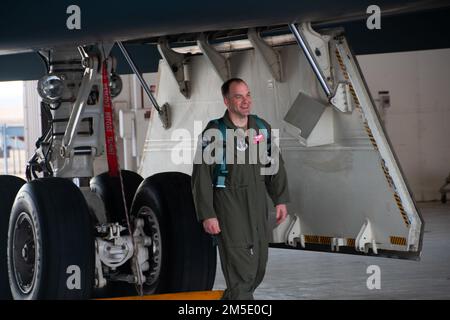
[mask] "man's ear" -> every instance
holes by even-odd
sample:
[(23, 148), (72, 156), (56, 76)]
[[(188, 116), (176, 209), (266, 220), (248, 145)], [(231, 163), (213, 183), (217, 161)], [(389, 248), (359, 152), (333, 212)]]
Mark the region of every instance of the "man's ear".
[(228, 98), (224, 96), (223, 99), (224, 103), (228, 108), (229, 106), (229, 99)]

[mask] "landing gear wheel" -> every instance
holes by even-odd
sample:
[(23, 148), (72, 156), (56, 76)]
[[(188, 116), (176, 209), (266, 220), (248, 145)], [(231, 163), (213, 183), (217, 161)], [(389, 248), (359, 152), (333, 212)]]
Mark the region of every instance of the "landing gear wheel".
[[(124, 210), (122, 193), (121, 193), (119, 177), (111, 177), (108, 172), (105, 172), (92, 178), (90, 182), (90, 187), (92, 191), (100, 196), (105, 206), (108, 222), (125, 222), (126, 220)], [(103, 288), (95, 290), (94, 295), (98, 298), (102, 298), (124, 296), (130, 296), (135, 295), (137, 291), (134, 285), (119, 281), (108, 281), (107, 286)], [(130, 213), (133, 199), (137, 189), (142, 181), (144, 180), (140, 175), (132, 171), (126, 170), (121, 170), (125, 196), (128, 212)], [(119, 267), (119, 270), (127, 273), (131, 273), (131, 269), (126, 265)]]
[(441, 196), (441, 201), (444, 205), (447, 201), (447, 198), (446, 193), (443, 193)]
[(95, 264), (93, 230), (90, 219), (89, 209), (81, 192), (71, 181), (61, 178), (43, 178), (28, 183), (20, 189), (13, 206), (9, 223), (8, 242), (8, 253), (7, 257), (9, 281), (13, 298), (22, 300), (37, 299), (89, 299), (94, 283), (94, 268)]
[(8, 300), (12, 298), (8, 279), (7, 254), (7, 246), (8, 228), (11, 211), (16, 195), (19, 190), (26, 182), (22, 179), (14, 176), (2, 175), (0, 177), (0, 300)]
[(216, 250), (211, 238), (203, 230), (201, 225), (197, 220), (192, 196), (190, 176), (179, 172), (168, 172), (154, 175), (144, 180), (137, 190), (132, 207), (132, 219), (140, 218), (144, 220), (144, 231), (145, 235), (152, 238), (152, 244), (149, 250), (149, 269), (143, 272), (146, 278), (144, 286), (144, 293), (160, 293), (209, 290), (213, 287), (216, 269)]
[[(123, 203), (123, 199), (120, 187), (120, 181), (118, 177), (110, 177), (108, 172), (105, 172), (91, 179), (90, 183), (90, 187), (92, 191), (100, 196), (104, 203), (109, 223), (110, 222), (120, 222), (125, 219)], [(128, 212), (130, 212), (133, 199), (136, 191), (143, 179), (140, 175), (134, 172), (126, 170), (121, 170), (124, 188), (124, 191)]]

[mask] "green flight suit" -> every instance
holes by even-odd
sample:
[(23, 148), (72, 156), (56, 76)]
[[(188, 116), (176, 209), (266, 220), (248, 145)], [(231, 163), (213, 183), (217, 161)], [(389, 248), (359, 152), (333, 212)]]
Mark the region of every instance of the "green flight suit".
[[(215, 164), (208, 164), (203, 161), (194, 162), (192, 177), (192, 184), (193, 196), (199, 222), (209, 218), (217, 218), (222, 232), (217, 236), (221, 264), (227, 287), (224, 294), (223, 299), (253, 299), (253, 293), (264, 277), (268, 256), (268, 211), (266, 197), (266, 189), (274, 204), (286, 204), (289, 200), (286, 171), (280, 153), (278, 171), (272, 175), (261, 175), (260, 169), (265, 166), (260, 162), (253, 164), (249, 163), (249, 148), (243, 151), (243, 148), (237, 149), (236, 138), (234, 138), (234, 164), (227, 164), (228, 173), (225, 180), (225, 188), (217, 188), (213, 186)], [(218, 128), (216, 123), (210, 122), (201, 135), (196, 158), (210, 141), (205, 136), (205, 132), (211, 128)], [(236, 130), (237, 128), (230, 119), (226, 110), (223, 120), (227, 128)], [(258, 127), (255, 119), (249, 116), (248, 129), (253, 128), (258, 134)], [(237, 164), (237, 155), (240, 151), (245, 153), (245, 164)], [(247, 136), (246, 141), (248, 145), (255, 142)], [(271, 126), (261, 118), (269, 132)], [(263, 152), (267, 155), (267, 143)], [(224, 141), (218, 141), (220, 145)]]

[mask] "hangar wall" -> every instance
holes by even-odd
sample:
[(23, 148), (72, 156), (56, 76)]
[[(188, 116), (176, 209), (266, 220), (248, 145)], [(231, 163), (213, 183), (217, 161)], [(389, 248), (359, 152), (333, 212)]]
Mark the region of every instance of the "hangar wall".
[(419, 201), (427, 201), (440, 199), (439, 189), (443, 184), (450, 171), (450, 90), (448, 90), (450, 83), (450, 49), (421, 51), (357, 56), (358, 60), (373, 97), (377, 99), (379, 91), (389, 91), (390, 99), (390, 107), (381, 110), (384, 120), (385, 127), (415, 199)]

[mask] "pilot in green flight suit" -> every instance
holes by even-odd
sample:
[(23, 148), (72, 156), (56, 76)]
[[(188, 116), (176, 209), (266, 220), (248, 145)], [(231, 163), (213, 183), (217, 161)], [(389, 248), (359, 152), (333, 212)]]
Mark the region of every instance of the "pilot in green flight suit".
[[(264, 278), (268, 255), (268, 237), (269, 233), (267, 220), (268, 212), (266, 197), (266, 189), (276, 208), (277, 223), (281, 223), (287, 216), (286, 204), (289, 200), (287, 178), (281, 155), (275, 157), (270, 147), (270, 127), (267, 122), (250, 113), (252, 101), (248, 87), (242, 79), (235, 78), (229, 80), (222, 85), (222, 92), (227, 110), (222, 118), (209, 122), (202, 135), (193, 168), (192, 179), (193, 195), (198, 218), (203, 224), (204, 230), (211, 235), (217, 235), (222, 268), (227, 286), (223, 299), (253, 299), (253, 292)], [(215, 163), (204, 160), (205, 148), (224, 146), (225, 157), (219, 152)], [(259, 152), (276, 160), (278, 164), (271, 167), (274, 171), (262, 175), (262, 169), (269, 167), (266, 161), (255, 160), (255, 148), (258, 157)], [(226, 159), (226, 166), (217, 163)], [(212, 156), (216, 155), (216, 149), (212, 148)], [(222, 140), (224, 129), (229, 129)], [(245, 131), (253, 133), (245, 135)], [(226, 149), (230, 144), (233, 148)], [(210, 135), (211, 131), (217, 135)], [(234, 160), (231, 165), (230, 158)]]

